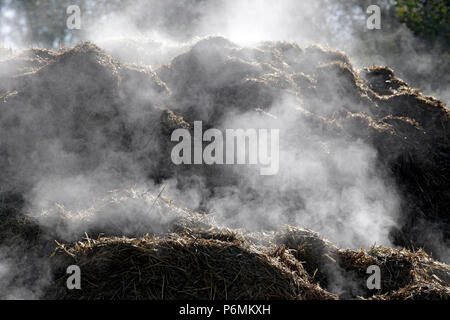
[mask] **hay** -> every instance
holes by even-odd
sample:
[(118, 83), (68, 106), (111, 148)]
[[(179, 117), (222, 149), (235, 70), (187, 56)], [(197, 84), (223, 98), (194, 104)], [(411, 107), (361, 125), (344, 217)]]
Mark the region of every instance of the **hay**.
[[(87, 222), (78, 232), (79, 240), (67, 242), (52, 224), (44, 228), (39, 216), (22, 217), (11, 202), (9, 211), (3, 210), (0, 242), (20, 248), (23, 255), (32, 255), (50, 263), (53, 282), (45, 286), (43, 298), (50, 299), (336, 299), (375, 299), (380, 300), (403, 299), (450, 299), (450, 266), (435, 260), (422, 250), (414, 251), (377, 246), (367, 250), (342, 249), (311, 230), (291, 227), (282, 228), (275, 232), (254, 233), (221, 227), (211, 216), (196, 213), (178, 207), (170, 200), (134, 190), (123, 190), (96, 202), (96, 206), (79, 213), (62, 211), (63, 215), (72, 214)], [(93, 239), (85, 234), (81, 239), (82, 230), (89, 230), (93, 234), (121, 234), (114, 224), (105, 224), (101, 233), (89, 229), (89, 222), (93, 215), (101, 215), (132, 207), (133, 202), (135, 207), (145, 211), (154, 210), (153, 214), (171, 217), (164, 230), (155, 229), (155, 220), (149, 220), (150, 224), (143, 224), (139, 230), (150, 234), (136, 238), (101, 236)], [(81, 267), (82, 273), (82, 290), (67, 290), (66, 285), (66, 267), (75, 264)], [(368, 290), (366, 268), (371, 265), (378, 265), (381, 271), (381, 290)], [(336, 291), (335, 279), (346, 280)], [(52, 215), (55, 224), (59, 224), (56, 215)], [(54, 248), (55, 238), (59, 244)]]
[[(383, 247), (374, 247), (369, 250), (343, 250), (311, 231), (292, 227), (281, 229), (270, 236), (266, 235), (267, 242), (262, 245), (261, 237), (215, 226), (208, 230), (187, 228), (161, 237), (146, 236), (138, 239), (102, 237), (95, 239), (90, 238), (71, 244), (59, 244), (51, 259), (56, 282), (46, 290), (46, 298), (59, 299), (338, 299), (450, 299), (450, 267), (434, 260), (421, 250), (414, 252)], [(72, 264), (79, 265), (82, 271), (82, 290), (67, 290), (65, 268)], [(366, 288), (367, 267), (371, 265), (377, 265), (381, 268), (382, 289), (370, 290)], [(350, 281), (339, 294), (328, 291), (328, 286), (334, 282), (336, 275)]]
[[(426, 299), (449, 298), (450, 282), (450, 267), (433, 259), (422, 250), (412, 251), (404, 249), (395, 249), (376, 245), (368, 250), (361, 250), (340, 249), (335, 245), (323, 238), (318, 234), (308, 230), (289, 227), (279, 231), (274, 239), (275, 243), (283, 245), (290, 249), (292, 254), (302, 263), (305, 269), (321, 287), (326, 289), (336, 276), (342, 277), (349, 280), (348, 287), (339, 293), (341, 298), (349, 298), (364, 297), (372, 299), (407, 299), (411, 298)], [(368, 277), (366, 270), (371, 265), (379, 266), (381, 273), (381, 289), (373, 291), (367, 288), (366, 281)]]
[(232, 299), (321, 299), (334, 297), (318, 287), (307, 282), (300, 277), (304, 272), (300, 264), (293, 262), (287, 267), (282, 259), (277, 259), (251, 247), (248, 243), (234, 239), (232, 235), (224, 239), (223, 235), (210, 234), (207, 238), (170, 236), (163, 239), (148, 237), (137, 239), (109, 238), (91, 239), (77, 243), (71, 247), (60, 246), (56, 254), (56, 258), (61, 255), (72, 260), (65, 263), (77, 264), (83, 271), (82, 290), (70, 291), (64, 288), (65, 284), (63, 277), (61, 287), (49, 291), (50, 298), (76, 299)]

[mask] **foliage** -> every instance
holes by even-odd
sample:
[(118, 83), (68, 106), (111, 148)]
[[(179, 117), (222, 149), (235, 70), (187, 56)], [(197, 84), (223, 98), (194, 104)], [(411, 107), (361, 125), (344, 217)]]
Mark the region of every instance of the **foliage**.
[(448, 46), (448, 42), (450, 35), (450, 20), (449, 16), (450, 10), (450, 0), (397, 0), (395, 6), (397, 10), (397, 14), (400, 21), (405, 23), (415, 34), (429, 40), (434, 40), (440, 38), (446, 39)]

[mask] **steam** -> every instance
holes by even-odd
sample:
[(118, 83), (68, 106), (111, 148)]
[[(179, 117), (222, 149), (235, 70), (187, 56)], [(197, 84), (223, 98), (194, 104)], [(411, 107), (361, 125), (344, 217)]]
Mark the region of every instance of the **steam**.
[(389, 181), (376, 167), (377, 152), (363, 141), (334, 138), (311, 126), (301, 113), (293, 108), (294, 102), (289, 98), (285, 98), (273, 105), (269, 113), (276, 116), (276, 120), (270, 117), (248, 113), (238, 116), (230, 115), (224, 122), (223, 126), (227, 128), (234, 127), (280, 128), (280, 172), (274, 176), (264, 177), (259, 175), (257, 170), (236, 167), (235, 173), (239, 176), (237, 186), (219, 186), (214, 189), (214, 195), (208, 202), (208, 209), (215, 213), (224, 224), (236, 227), (244, 226), (252, 230), (273, 229), (286, 224), (301, 226), (316, 230), (325, 236), (345, 247), (367, 247), (376, 243), (386, 245), (390, 244), (388, 235), (395, 222), (399, 199), (393, 186)]

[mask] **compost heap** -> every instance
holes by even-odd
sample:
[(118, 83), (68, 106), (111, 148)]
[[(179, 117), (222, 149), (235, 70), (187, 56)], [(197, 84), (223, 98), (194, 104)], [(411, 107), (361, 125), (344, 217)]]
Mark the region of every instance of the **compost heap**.
[[(441, 245), (449, 240), (450, 169), (450, 111), (440, 100), (425, 96), (401, 80), (388, 67), (374, 67), (357, 72), (345, 54), (316, 46), (302, 48), (293, 43), (267, 42), (253, 48), (242, 48), (222, 38), (206, 38), (165, 64), (155, 67), (123, 64), (93, 44), (86, 43), (58, 52), (36, 49), (0, 56), (1, 187), (0, 240), (4, 259), (19, 265), (33, 265), (38, 271), (25, 276), (18, 272), (3, 284), (5, 288), (21, 285), (40, 298), (77, 299), (444, 299), (450, 298), (450, 267), (434, 259), (441, 259), (436, 242), (425, 235), (432, 230), (441, 235)], [(113, 172), (118, 181), (149, 180), (156, 184), (175, 177), (178, 189), (189, 188), (188, 179), (194, 174), (204, 179), (206, 188), (239, 184), (240, 178), (223, 168), (174, 166), (169, 160), (171, 147), (170, 136), (175, 128), (193, 129), (193, 121), (202, 120), (204, 127), (220, 127), (229, 112), (236, 114), (252, 112), (276, 124), (284, 119), (270, 113), (273, 103), (288, 96), (290, 102), (289, 119), (306, 119), (314, 129), (333, 136), (363, 141), (377, 149), (377, 165), (389, 174), (401, 194), (399, 227), (391, 230), (391, 241), (402, 250), (378, 245), (366, 250), (343, 249), (310, 230), (291, 226), (265, 230), (231, 229), (216, 221), (212, 215), (192, 211), (175, 204), (177, 200), (137, 190), (114, 191), (84, 210), (75, 212), (56, 204), (41, 212), (29, 212), (29, 196), (39, 185), (41, 177), (69, 173), (87, 175), (97, 172)], [(66, 290), (66, 267), (74, 263), (83, 270), (82, 290)], [(378, 264), (382, 275), (381, 290), (368, 290), (366, 268)], [(298, 202), (295, 194), (286, 194), (286, 201)], [(258, 184), (245, 192), (258, 193)], [(330, 151), (323, 147), (323, 157)], [(334, 108), (323, 108), (331, 102)]]

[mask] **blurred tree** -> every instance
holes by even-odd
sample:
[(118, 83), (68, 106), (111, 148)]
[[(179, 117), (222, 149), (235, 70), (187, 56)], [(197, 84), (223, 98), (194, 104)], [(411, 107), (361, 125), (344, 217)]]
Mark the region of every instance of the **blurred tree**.
[(25, 17), (28, 40), (40, 46), (56, 46), (56, 42), (57, 42), (65, 38), (67, 31), (65, 26), (66, 22), (65, 9), (69, 4), (69, 0), (52, 0), (43, 5), (43, 2), (39, 0), (16, 0), (13, 2), (18, 9), (17, 12), (21, 12)]
[(395, 4), (398, 17), (402, 23), (403, 22), (417, 35), (429, 41), (433, 41), (437, 39), (444, 39), (447, 46), (450, 46), (450, 0), (397, 0)]
[[(352, 36), (343, 50), (352, 54), (352, 61), (359, 65), (387, 65), (394, 69), (397, 75), (414, 86), (424, 89), (429, 94), (435, 94), (447, 100), (450, 98), (447, 89), (450, 82), (450, 50), (449, 26), (450, 22), (449, 9), (450, 0), (330, 0), (320, 0), (333, 2), (330, 6), (333, 10), (340, 25), (350, 27), (349, 31)], [(367, 17), (366, 10), (370, 4), (380, 5), (381, 11), (381, 30), (368, 30), (365, 26)], [(340, 36), (341, 30), (336, 30), (336, 37)]]
[[(66, 25), (67, 17), (66, 11), (69, 5), (77, 5), (81, 7), (82, 23), (97, 18), (110, 11), (118, 8), (118, 5), (124, 3), (124, 1), (118, 0), (98, 0), (94, 1), (90, 0), (0, 0), (0, 9), (3, 9), (3, 14), (0, 14), (0, 19), (2, 25), (7, 25), (14, 31), (12, 37), (17, 38), (15, 42), (25, 45), (32, 45), (46, 47), (58, 47), (59, 44), (66, 45), (72, 44), (83, 38), (83, 30), (69, 30)], [(13, 17), (6, 17), (4, 13), (7, 12), (14, 12)]]
[[(382, 0), (321, 0), (324, 9), (329, 17), (340, 25), (337, 32), (346, 30), (362, 40), (372, 41), (373, 34), (364, 29), (366, 18), (366, 8), (373, 3), (379, 5), (382, 11), (382, 29), (392, 33), (403, 23), (418, 36), (430, 41), (444, 38), (449, 45), (450, 27), (449, 11), (450, 7), (450, 0)], [(6, 18), (4, 14), (0, 14), (2, 25), (9, 24), (14, 30), (15, 36), (22, 38), (23, 42), (36, 45), (56, 47), (59, 43), (70, 44), (75, 42), (83, 37), (82, 32), (66, 29), (66, 8), (70, 5), (79, 5), (82, 10), (82, 18), (84, 22), (96, 19), (118, 9), (122, 9), (141, 1), (122, 0), (0, 0), (0, 7), (15, 12), (14, 17)], [(180, 28), (186, 30), (198, 17), (199, 12), (191, 8), (204, 6), (207, 1), (201, 0), (194, 0), (174, 1), (170, 2), (170, 10), (162, 10), (161, 6), (167, 9), (166, 0), (156, 1), (149, 1), (150, 11), (158, 15), (158, 22), (176, 36)], [(135, 22), (138, 28), (145, 28), (152, 24), (153, 19), (149, 19), (144, 16), (137, 17)], [(186, 18), (174, 24), (171, 18), (173, 15)], [(187, 11), (187, 14), (177, 14), (177, 11)]]

